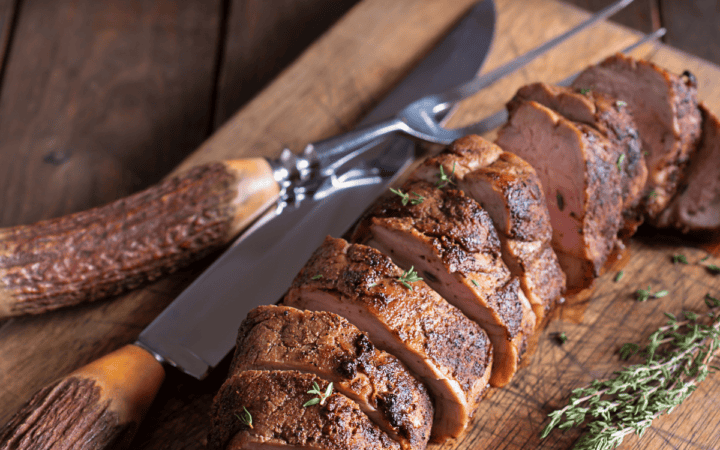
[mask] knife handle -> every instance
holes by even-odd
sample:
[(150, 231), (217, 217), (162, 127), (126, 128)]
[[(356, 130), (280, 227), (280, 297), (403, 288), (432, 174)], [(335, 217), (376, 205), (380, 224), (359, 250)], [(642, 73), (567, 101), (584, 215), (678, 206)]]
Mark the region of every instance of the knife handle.
[(134, 345), (127, 345), (87, 365), (37, 392), (13, 417), (0, 432), (0, 448), (9, 450), (69, 449), (115, 449), (127, 448), (139, 425), (163, 382), (165, 375), (163, 367), (150, 353)]
[(0, 229), (0, 318), (29, 314), (37, 314), (63, 307), (117, 295), (165, 275), (200, 258), (231, 241), (237, 234), (278, 198), (280, 189), (269, 163), (263, 157), (228, 161), (196, 167), (179, 176), (168, 179), (147, 189), (104, 206), (33, 224)]

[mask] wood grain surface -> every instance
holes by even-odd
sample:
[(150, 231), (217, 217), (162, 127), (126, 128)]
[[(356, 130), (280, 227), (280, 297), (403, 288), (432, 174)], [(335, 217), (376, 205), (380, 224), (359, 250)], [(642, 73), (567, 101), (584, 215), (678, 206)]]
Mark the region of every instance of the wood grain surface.
[[(621, 366), (616, 350), (626, 341), (639, 342), (664, 322), (663, 310), (678, 314), (682, 309), (702, 310), (705, 292), (720, 296), (720, 280), (697, 265), (678, 266), (671, 263), (671, 254), (684, 253), (692, 263), (703, 257), (708, 240), (692, 241), (644, 229), (618, 264), (626, 273), (620, 283), (612, 282), (615, 268), (598, 280), (593, 294), (578, 305), (571, 301), (541, 335), (525, 367), (507, 388), (492, 391), (483, 403), (472, 429), (456, 441), (432, 448), (570, 449), (578, 433), (554, 433), (542, 443), (538, 437), (547, 413), (567, 399), (572, 389), (593, 378), (605, 376)], [(473, 1), (363, 0), (345, 15), (259, 95), (254, 98), (179, 166), (183, 168), (216, 159), (277, 155), (284, 146), (299, 150), (305, 143), (349, 129), (422, 57), (465, 11)], [(4, 422), (36, 389), (92, 360), (131, 341), (205, 265), (205, 261), (145, 289), (108, 302), (60, 311), (44, 316), (9, 320), (0, 326), (0, 421)], [(143, 449), (200, 449), (204, 447), (210, 402), (227, 371), (227, 360), (202, 383), (171, 372), (132, 447)], [(522, 84), (532, 81), (556, 81), (632, 42), (636, 36), (622, 26), (602, 24), (461, 105), (450, 126), (468, 124), (500, 108)], [(485, 70), (491, 69), (566, 29), (585, 16), (579, 9), (549, 0), (522, 1), (498, 0), (498, 31)], [(622, 448), (716, 448), (720, 447), (719, 376), (710, 376), (693, 396), (671, 415), (657, 421), (642, 439), (630, 438)], [(700, 96), (716, 114), (720, 111), (720, 67), (664, 46), (646, 46), (636, 53), (678, 73), (689, 68), (700, 81)], [(671, 291), (667, 297), (645, 303), (634, 302), (632, 292), (647, 285)], [(6, 104), (6, 90), (0, 100), (0, 118), (15, 111)], [(570, 340), (559, 346), (553, 333), (565, 331)], [(22, 211), (42, 208), (30, 202), (12, 213), (32, 215)], [(12, 161), (0, 165), (0, 176), (21, 176), (6, 169)], [(22, 106), (19, 93), (14, 104), (29, 108), (42, 103), (39, 99)], [(4, 222), (19, 223), (11, 213), (3, 211)], [(0, 140), (13, 129), (0, 123)], [(25, 174), (33, 183), (47, 174)], [(720, 264), (719, 251), (707, 263)], [(39, 116), (38, 123), (54, 119), (48, 114)], [(26, 121), (37, 117), (26, 111)], [(87, 79), (74, 88), (89, 85)]]
[[(0, 111), (0, 226), (28, 223), (106, 203), (157, 181), (205, 139), (210, 125), (210, 104), (214, 54), (217, 36), (219, 0), (173, 2), (135, 3), (118, 0), (103, 2), (88, 0), (50, 2), (32, 0), (21, 3), (3, 81)], [(196, 105), (205, 105), (205, 111), (197, 111)], [(24, 202), (13, 201), (22, 193)]]

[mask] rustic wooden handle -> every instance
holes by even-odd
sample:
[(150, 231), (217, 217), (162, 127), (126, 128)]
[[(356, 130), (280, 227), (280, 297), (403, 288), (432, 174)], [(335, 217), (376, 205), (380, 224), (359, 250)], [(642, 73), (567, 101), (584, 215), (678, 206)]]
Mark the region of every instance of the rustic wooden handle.
[(28, 314), (36, 314), (66, 306), (117, 295), (165, 275), (202, 257), (214, 249), (226, 244), (278, 198), (280, 188), (274, 179), (271, 167), (264, 158), (228, 161), (197, 167), (180, 176), (169, 179), (140, 192), (101, 207), (33, 224), (0, 229), (0, 318)]
[(138, 426), (162, 384), (165, 374), (163, 367), (150, 353), (133, 345), (128, 345), (93, 362), (51, 385), (40, 390), (19, 410), (0, 432), (0, 448), (7, 450), (72, 449), (120, 449), (128, 446)]

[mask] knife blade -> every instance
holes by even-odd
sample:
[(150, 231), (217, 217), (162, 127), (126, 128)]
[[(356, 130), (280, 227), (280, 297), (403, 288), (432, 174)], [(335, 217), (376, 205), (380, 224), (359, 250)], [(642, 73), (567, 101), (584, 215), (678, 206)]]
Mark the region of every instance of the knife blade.
[[(261, 294), (263, 303), (277, 300), (287, 283), (279, 280), (291, 279), (319, 242), (286, 234), (289, 224), (324, 235), (342, 233), (371, 201), (384, 190), (414, 157), (414, 144), (402, 138), (394, 139), (380, 146), (375, 142), (361, 150), (368, 152), (360, 158), (357, 152), (332, 161), (332, 170), (316, 180), (310, 180), (311, 192), (285, 185), (287, 197), (255, 223), (209, 270), (225, 276), (233, 276), (232, 264), (246, 264), (248, 268), (262, 261), (275, 288), (261, 292), (242, 286), (217, 290), (214, 279), (204, 274), (187, 289), (206, 294), (209, 285), (216, 291), (211, 295), (198, 299), (184, 293), (142, 333), (136, 344), (124, 347), (82, 368), (38, 392), (10, 421), (0, 432), (0, 447), (21, 442), (80, 442), (93, 448), (113, 447), (128, 444), (134, 431), (164, 379), (164, 368), (158, 361), (168, 362), (186, 372), (201, 378), (232, 349), (238, 326), (247, 311), (259, 303), (234, 301), (240, 292), (245, 298)], [(475, 75), (486, 56), (494, 32), (495, 12), (492, 0), (484, 0), (477, 4), (442, 42), (365, 120), (371, 122), (390, 116), (423, 93), (437, 92)], [(263, 170), (266, 180), (267, 168), (260, 161), (252, 161), (229, 165), (242, 176)], [(286, 152), (274, 169), (281, 170), (297, 160), (290, 152)], [(261, 210), (273, 197), (272, 192), (252, 208)], [(292, 260), (286, 253), (293, 247)], [(176, 336), (168, 341), (168, 332)], [(0, 285), (0, 301), (4, 293)]]

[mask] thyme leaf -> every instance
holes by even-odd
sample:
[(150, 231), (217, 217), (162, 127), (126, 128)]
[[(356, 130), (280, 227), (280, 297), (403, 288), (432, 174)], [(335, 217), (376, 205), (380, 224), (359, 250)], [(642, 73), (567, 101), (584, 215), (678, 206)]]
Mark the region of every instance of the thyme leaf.
[(680, 254), (677, 254), (672, 256), (672, 261), (673, 263), (677, 263), (688, 264), (688, 260), (687, 259), (684, 255)]
[[(390, 188), (391, 192), (401, 197), (401, 202), (404, 207), (409, 203), (413, 205), (417, 205), (422, 203), (426, 198), (414, 192), (410, 193), (404, 193), (400, 190), (395, 190), (397, 189)], [(411, 199), (411, 195), (415, 197)]]
[(240, 415), (236, 413), (235, 416), (239, 419), (241, 423), (247, 426), (251, 429), (253, 429), (252, 418), (252, 416), (245, 406), (243, 406), (243, 410)]
[(417, 272), (414, 271), (414, 266), (412, 266), (408, 271), (404, 271), (401, 276), (398, 277), (398, 281), (399, 281), (407, 288), (411, 291), (413, 291), (413, 286), (409, 283), (411, 283), (423, 280), (423, 278), (419, 277)]
[(444, 168), (441, 164), (439, 168), (440, 172), (437, 176), (439, 179), (435, 186), (440, 189), (444, 188), (449, 184), (454, 184), (452, 178), (454, 175), (456, 163), (453, 161), (453, 167), (451, 172), (449, 175), (444, 173)]
[(315, 405), (320, 404), (321, 406), (325, 404), (326, 399), (332, 394), (333, 388), (333, 384), (331, 381), (324, 392), (321, 390), (317, 382), (313, 382), (312, 388), (306, 393), (316, 395), (318, 396), (304, 403), (302, 407), (306, 407)]
[(616, 164), (618, 171), (622, 171), (622, 165), (626, 157), (624, 153), (617, 158)]
[(622, 279), (624, 275), (624, 271), (620, 270), (616, 275), (614, 278), (614, 282), (618, 282)]
[(647, 290), (643, 289), (638, 289), (635, 293), (637, 302), (644, 302), (650, 299), (655, 299), (664, 297), (668, 295), (670, 291), (664, 290), (658, 291), (654, 293), (651, 292), (651, 286), (648, 286)]

